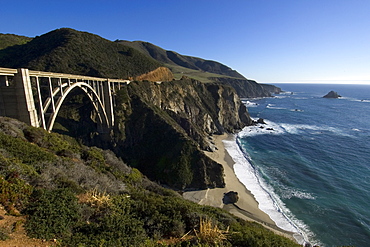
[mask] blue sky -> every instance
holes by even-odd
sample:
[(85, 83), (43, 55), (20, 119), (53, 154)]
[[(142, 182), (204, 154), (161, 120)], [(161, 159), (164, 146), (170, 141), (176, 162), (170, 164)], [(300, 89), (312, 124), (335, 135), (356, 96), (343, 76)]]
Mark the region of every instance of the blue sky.
[(370, 0), (161, 0), (73, 0), (23, 1), (14, 0), (10, 1), (1, 1), (0, 33), (11, 33), (33, 37), (61, 27), (69, 27), (77, 30), (90, 32), (111, 40), (121, 39), (126, 40), (140, 40), (150, 42), (163, 48), (183, 54), (221, 62), (238, 71), (248, 78), (270, 83), (285, 82), (310, 82), (315, 81), (338, 82), (343, 81), (357, 83), (364, 82), (370, 83)]

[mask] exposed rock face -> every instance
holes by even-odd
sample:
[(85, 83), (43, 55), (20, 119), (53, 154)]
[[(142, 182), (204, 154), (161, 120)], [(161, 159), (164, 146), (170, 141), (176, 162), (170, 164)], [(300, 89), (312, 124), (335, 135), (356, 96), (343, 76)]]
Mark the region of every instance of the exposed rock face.
[(194, 80), (183, 78), (182, 80), (162, 83), (134, 82), (123, 88), (116, 97), (118, 105), (115, 110), (116, 118), (116, 125), (114, 131), (115, 152), (152, 179), (180, 189), (191, 188), (224, 187), (222, 166), (205, 156), (201, 150), (212, 150), (212, 145), (209, 139), (209, 135), (235, 131), (253, 123), (245, 107), (241, 102), (233, 88), (216, 84), (204, 84)]
[(260, 85), (267, 91), (273, 94), (280, 94), (282, 92), (281, 88), (278, 87), (273, 85), (265, 84), (258, 84)]
[(275, 93), (275, 90), (280, 91), (277, 89), (275, 89), (275, 86), (269, 85), (262, 85), (252, 80), (242, 79), (224, 78), (218, 77), (220, 78), (212, 78), (216, 81), (218, 81), (223, 84), (226, 85), (232, 86), (236, 91), (240, 98), (248, 98), (267, 97), (271, 97), (271, 93)]
[(337, 98), (341, 97), (338, 93), (334, 91), (330, 91), (329, 93), (322, 97), (325, 98)]

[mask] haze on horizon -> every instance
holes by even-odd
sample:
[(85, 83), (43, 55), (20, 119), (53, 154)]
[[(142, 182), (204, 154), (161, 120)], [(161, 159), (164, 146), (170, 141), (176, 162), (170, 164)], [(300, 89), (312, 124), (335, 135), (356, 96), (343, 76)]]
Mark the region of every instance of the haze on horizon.
[(0, 33), (9, 33), (34, 37), (58, 28), (67, 27), (96, 34), (112, 41), (117, 39), (147, 41), (163, 48), (187, 55), (218, 61), (238, 71), (248, 78), (267, 83), (289, 82), (366, 83), (370, 83), (370, 0), (312, 0), (308, 1), (290, 0), (236, 0), (232, 1), (208, 0), (184, 0), (180, 1), (160, 0), (138, 0), (134, 1), (124, 0), (78, 0), (51, 1), (39, 0), (33, 1), (15, 0), (2, 3), (2, 12), (0, 20), (3, 24)]

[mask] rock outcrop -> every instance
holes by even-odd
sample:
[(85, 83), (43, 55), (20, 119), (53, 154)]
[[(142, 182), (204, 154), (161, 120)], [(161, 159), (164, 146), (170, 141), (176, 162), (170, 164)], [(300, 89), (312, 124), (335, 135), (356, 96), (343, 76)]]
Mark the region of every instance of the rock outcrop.
[(334, 91), (330, 91), (329, 93), (322, 97), (325, 98), (337, 98), (341, 97), (338, 93)]
[(232, 204), (236, 203), (239, 199), (238, 194), (239, 193), (234, 191), (230, 191), (226, 193), (225, 192), (223, 199), (223, 203), (226, 204)]

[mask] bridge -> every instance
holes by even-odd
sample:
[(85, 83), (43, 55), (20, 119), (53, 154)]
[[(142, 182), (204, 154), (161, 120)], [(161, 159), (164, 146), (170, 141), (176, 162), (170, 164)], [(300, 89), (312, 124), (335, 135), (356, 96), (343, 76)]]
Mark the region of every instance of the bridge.
[(115, 105), (114, 94), (123, 86), (131, 82), (128, 80), (114, 79), (93, 77), (69, 74), (35, 71), (23, 68), (14, 69), (6, 68), (0, 68), (0, 116), (5, 116), (17, 119), (35, 127), (41, 127), (50, 132), (53, 128), (58, 113), (64, 101), (70, 92), (79, 87), (89, 98), (97, 114), (98, 126), (98, 131), (102, 133), (107, 132), (114, 124), (114, 113), (113, 109)]

